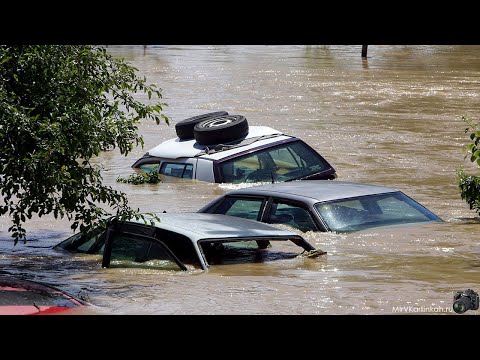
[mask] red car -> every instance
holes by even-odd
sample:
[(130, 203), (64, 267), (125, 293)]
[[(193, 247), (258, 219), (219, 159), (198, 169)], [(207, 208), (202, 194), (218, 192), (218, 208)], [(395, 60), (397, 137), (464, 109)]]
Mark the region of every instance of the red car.
[(79, 310), (88, 306), (83, 301), (76, 299), (62, 291), (51, 286), (17, 278), (10, 276), (0, 276), (0, 315), (32, 315), (55, 314), (72, 314), (79, 313)]

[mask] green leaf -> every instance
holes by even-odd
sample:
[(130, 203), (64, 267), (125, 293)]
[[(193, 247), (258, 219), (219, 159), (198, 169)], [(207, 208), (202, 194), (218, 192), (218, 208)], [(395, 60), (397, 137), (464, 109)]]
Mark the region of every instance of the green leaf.
[[(99, 204), (122, 216), (129, 216), (135, 212), (128, 205), (127, 195), (104, 185), (99, 166), (89, 162), (102, 151), (118, 147), (125, 153), (133, 150), (133, 143), (143, 145), (143, 138), (138, 135), (136, 122), (142, 118), (157, 121), (164, 104), (153, 100), (148, 104), (135, 100), (135, 92), (148, 92), (150, 101), (153, 95), (161, 97), (161, 93), (154, 87), (146, 83), (146, 79), (138, 76), (138, 71), (123, 60), (114, 58), (103, 48), (85, 45), (0, 45), (0, 115), (2, 123), (0, 127), (0, 153), (2, 157), (1, 180), (1, 192), (8, 206), (0, 208), (3, 213), (11, 212), (12, 222), (20, 222), (9, 230), (14, 236), (15, 241), (25, 237), (25, 231), (20, 225), (33, 214), (43, 215), (52, 213), (56, 218), (65, 216), (69, 219), (76, 218), (73, 227), (81, 225), (85, 228), (96, 226), (108, 213)], [(149, 183), (155, 182), (154, 175), (140, 180)], [(14, 88), (5, 90), (6, 84), (15, 84)], [(16, 213), (17, 207), (23, 210)]]

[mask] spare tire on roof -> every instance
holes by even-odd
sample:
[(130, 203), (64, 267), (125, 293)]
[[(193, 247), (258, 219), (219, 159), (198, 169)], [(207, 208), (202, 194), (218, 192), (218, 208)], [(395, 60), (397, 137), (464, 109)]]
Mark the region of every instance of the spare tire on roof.
[(224, 111), (217, 111), (219, 112), (214, 112), (200, 115), (185, 119), (175, 124), (175, 128), (177, 136), (181, 139), (194, 139), (194, 126), (200, 122), (217, 117), (221, 116), (228, 115), (228, 112)]
[(247, 120), (243, 115), (226, 115), (224, 116), (218, 117), (200, 122), (194, 128), (194, 136), (197, 142), (202, 145), (208, 145), (226, 143), (234, 141), (248, 136), (249, 128)]

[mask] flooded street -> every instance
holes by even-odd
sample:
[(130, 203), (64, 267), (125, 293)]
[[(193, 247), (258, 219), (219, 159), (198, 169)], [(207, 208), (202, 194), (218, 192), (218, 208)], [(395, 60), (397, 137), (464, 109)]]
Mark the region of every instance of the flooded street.
[(53, 284), (75, 295), (87, 295), (100, 314), (392, 314), (398, 306), (451, 308), (453, 292), (470, 288), (480, 292), (480, 220), (460, 197), (454, 171), (461, 165), (478, 176), (479, 171), (464, 159), (463, 145), (467, 143), (462, 114), (480, 115), (480, 46), (370, 46), (366, 60), (362, 60), (359, 46), (148, 46), (108, 46), (108, 52), (131, 63), (147, 81), (162, 88), (165, 102), (169, 105), (165, 110), (172, 122), (171, 126), (144, 121), (139, 127), (146, 144), (125, 157), (114, 151), (104, 153), (94, 162), (104, 165), (104, 182), (127, 193), (131, 206), (145, 211), (195, 211), (212, 199), (239, 185), (225, 185), (174, 179), (155, 185), (133, 185), (116, 183), (117, 177), (131, 174), (134, 161), (160, 142), (175, 137), (174, 123), (191, 116), (218, 110), (244, 115), (251, 125), (265, 125), (303, 139), (335, 167), (339, 180), (365, 182), (397, 188), (426, 206), (447, 222), (412, 227), (388, 228), (350, 234), (308, 233), (303, 235), (313, 245), (328, 252), (327, 256), (317, 259), (293, 259), (262, 263), (212, 266), (208, 272), (199, 271), (180, 273), (135, 269), (102, 269), (98, 257), (66, 254), (48, 248), (72, 234), (69, 221), (45, 217), (32, 219), (26, 225), (29, 243), (14, 245), (7, 230), (11, 225), (8, 216), (0, 217), (0, 270)]

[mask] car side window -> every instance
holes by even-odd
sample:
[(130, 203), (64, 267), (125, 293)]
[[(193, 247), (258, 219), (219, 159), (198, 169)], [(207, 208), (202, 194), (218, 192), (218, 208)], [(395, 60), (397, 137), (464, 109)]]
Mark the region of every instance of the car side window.
[(309, 212), (305, 209), (299, 206), (294, 205), (282, 202), (279, 200), (274, 200), (272, 203), (269, 214), (266, 220), (266, 222), (274, 224), (276, 223), (283, 224), (296, 228), (302, 231), (318, 230), (318, 229)]
[(139, 238), (128, 234), (118, 233), (114, 233), (112, 239), (111, 248), (110, 267), (138, 267), (147, 266), (150, 268), (159, 268), (169, 270), (178, 270), (180, 269), (176, 262), (171, 259), (171, 257), (162, 245), (157, 241), (144, 238)]
[(84, 243), (81, 245), (77, 247), (77, 251), (86, 253), (86, 251), (87, 253), (94, 244), (100, 237), (105, 237), (105, 232), (103, 232), (94, 236), (93, 236)]
[(217, 214), (222, 214), (244, 218), (255, 220), (260, 219), (260, 211), (262, 206), (263, 200), (262, 198), (249, 198), (229, 197), (225, 197), (216, 208), (213, 212)]
[(192, 179), (193, 175), (193, 165), (191, 164), (177, 163), (163, 163), (159, 173), (166, 175), (175, 177)]
[(175, 255), (181, 262), (185, 264), (189, 264), (194, 266), (201, 267), (201, 263), (196, 250), (190, 239), (186, 236), (179, 234), (175, 232), (162, 229), (156, 229), (154, 237), (161, 240)]
[(146, 172), (153, 172), (158, 171), (158, 163), (155, 163), (151, 164), (144, 164), (139, 167), (142, 170)]
[(228, 161), (221, 165), (221, 170), (224, 182), (231, 183), (237, 183), (244, 182), (250, 179), (261, 170), (265, 170), (265, 166), (257, 155), (252, 155), (250, 156), (243, 157), (235, 161)]

